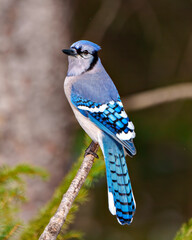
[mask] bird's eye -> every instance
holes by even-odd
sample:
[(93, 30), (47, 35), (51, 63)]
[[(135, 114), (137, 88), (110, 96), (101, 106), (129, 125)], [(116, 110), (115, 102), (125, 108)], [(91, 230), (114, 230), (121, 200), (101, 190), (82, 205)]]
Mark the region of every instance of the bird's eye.
[(90, 53), (86, 50), (84, 50), (83, 53), (84, 55), (88, 55)]

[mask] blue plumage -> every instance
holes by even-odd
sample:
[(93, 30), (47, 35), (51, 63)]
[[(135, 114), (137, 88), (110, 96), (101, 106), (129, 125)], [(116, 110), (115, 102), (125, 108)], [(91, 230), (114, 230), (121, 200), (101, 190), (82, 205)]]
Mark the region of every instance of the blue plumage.
[[(116, 101), (120, 97), (119, 96), (118, 92), (113, 82), (111, 81), (103, 81), (103, 78), (107, 79), (109, 77), (107, 73), (101, 75), (100, 73), (96, 73), (93, 75), (88, 72), (84, 76), (84, 78), (79, 78), (78, 81), (74, 82), (74, 83), (71, 90), (71, 94), (78, 96), (76, 97), (81, 97), (88, 100), (93, 101), (93, 102), (103, 104), (112, 100)], [(96, 83), (97, 80), (97, 85)]]
[[(123, 116), (120, 114), (125, 111), (124, 110), (119, 96), (116, 102), (112, 101), (106, 104), (96, 103), (92, 101), (83, 99), (84, 98), (77, 96), (71, 95), (71, 100), (74, 105), (79, 109), (84, 116), (88, 117), (99, 127), (104, 131), (113, 137), (124, 146), (127, 150), (129, 155), (132, 156), (136, 154), (136, 150), (132, 141), (131, 138), (125, 140), (118, 137), (118, 134), (124, 133), (126, 134), (130, 133), (134, 133), (134, 128), (130, 129), (128, 124), (130, 121), (127, 115)], [(98, 110), (101, 109), (100, 111)]]
[(72, 44), (71, 46), (72, 48), (74, 47), (78, 49), (79, 48), (83, 48), (81, 47), (86, 46), (86, 50), (88, 48), (93, 51), (94, 50), (98, 51), (101, 50), (101, 47), (98, 45), (92, 42), (85, 40), (81, 40), (79, 41), (78, 41)]
[(97, 53), (101, 49), (98, 45), (85, 40), (81, 40), (73, 44), (70, 49), (62, 51), (69, 55), (69, 64), (68, 71), (64, 86), (65, 92), (77, 119), (83, 128), (95, 142), (99, 143), (105, 159), (108, 191), (109, 208), (112, 214), (117, 216), (119, 223), (124, 224), (131, 224), (136, 207), (125, 158), (125, 150), (131, 157), (137, 153), (133, 141), (135, 135), (134, 126), (125, 112), (118, 92), (113, 82), (103, 67)]
[[(136, 207), (133, 194), (132, 191), (131, 184), (126, 163), (123, 148), (122, 146), (109, 136), (106, 134), (103, 138), (103, 144), (102, 149), (104, 153), (105, 160), (107, 172), (107, 180), (109, 192), (113, 193), (114, 200), (114, 204), (116, 209), (116, 213), (117, 217), (121, 224), (130, 224), (134, 215)], [(109, 199), (109, 201), (113, 201), (111, 200)]]

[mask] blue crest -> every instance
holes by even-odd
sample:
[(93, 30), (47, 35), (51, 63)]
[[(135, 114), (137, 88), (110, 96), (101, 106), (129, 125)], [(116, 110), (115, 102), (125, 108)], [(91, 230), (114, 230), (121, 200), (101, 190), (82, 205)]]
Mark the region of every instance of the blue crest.
[(77, 49), (81, 48), (82, 50), (86, 50), (85, 49), (90, 51), (92, 52), (101, 50), (101, 47), (98, 45), (92, 42), (85, 40), (82, 40), (78, 41), (72, 44), (71, 47), (71, 48), (74, 47)]

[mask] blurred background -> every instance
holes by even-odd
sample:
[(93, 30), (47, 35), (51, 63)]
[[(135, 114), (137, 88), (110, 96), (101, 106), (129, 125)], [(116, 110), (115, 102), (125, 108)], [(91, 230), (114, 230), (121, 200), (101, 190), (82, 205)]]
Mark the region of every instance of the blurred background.
[[(26, 222), (34, 216), (37, 212), (51, 197), (55, 188), (69, 170), (72, 164), (77, 158), (79, 149), (84, 148), (80, 139), (84, 139), (84, 133), (75, 122), (74, 117), (63, 92), (63, 83), (67, 69), (67, 57), (62, 54), (61, 49), (67, 48), (74, 42), (81, 39), (90, 40), (100, 45), (103, 49), (99, 53), (103, 64), (117, 87), (121, 96), (126, 98), (146, 91), (165, 87), (166, 94), (170, 95), (166, 87), (176, 86), (176, 95), (183, 94), (188, 91), (192, 78), (192, 0), (186, 0), (97, 0), (90, 1), (48, 0), (44, 1), (30, 0), (0, 0), (0, 153), (0, 165), (7, 164), (13, 166), (22, 162), (26, 162), (46, 168), (51, 174), (49, 182), (43, 182), (38, 179), (29, 180), (27, 187), (28, 202), (23, 206), (21, 217)], [(114, 217), (109, 213), (107, 203), (107, 190), (105, 177), (99, 181), (91, 191), (89, 201), (80, 210), (73, 227), (85, 232), (85, 239), (94, 240), (98, 239), (161, 240), (169, 240), (173, 238), (183, 222), (187, 221), (192, 215), (192, 192), (191, 188), (192, 178), (192, 101), (185, 96), (182, 100), (169, 102), (165, 100), (163, 104), (155, 104), (151, 107), (136, 109), (127, 103), (126, 109), (135, 125), (137, 136), (135, 142), (138, 154), (134, 159), (127, 159), (128, 166), (137, 205), (137, 209), (133, 223), (129, 226), (120, 226)], [(149, 102), (155, 101), (149, 97)], [(164, 98), (161, 94), (157, 98)]]

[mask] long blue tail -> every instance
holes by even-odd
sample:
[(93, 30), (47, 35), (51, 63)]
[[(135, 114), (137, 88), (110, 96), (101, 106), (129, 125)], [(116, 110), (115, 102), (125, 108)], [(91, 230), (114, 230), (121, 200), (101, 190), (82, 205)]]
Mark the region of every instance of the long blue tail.
[(108, 188), (108, 193), (109, 209), (112, 214), (117, 216), (117, 218), (120, 224), (131, 224), (136, 208), (136, 206), (133, 194), (130, 180), (126, 163), (124, 152), (122, 145), (106, 134), (103, 137), (101, 147), (104, 155), (106, 167), (107, 180)]

